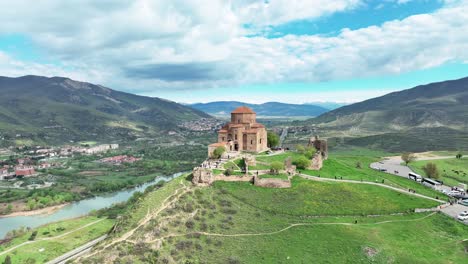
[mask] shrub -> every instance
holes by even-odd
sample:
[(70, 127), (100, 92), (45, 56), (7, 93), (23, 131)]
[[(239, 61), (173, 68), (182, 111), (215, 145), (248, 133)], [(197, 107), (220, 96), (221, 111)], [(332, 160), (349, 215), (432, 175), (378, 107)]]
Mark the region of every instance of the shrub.
[(294, 160), (293, 163), (298, 169), (305, 169), (309, 167), (310, 165), (310, 160), (303, 156), (304, 157), (300, 157)]
[(274, 162), (272, 162), (270, 166), (270, 170), (272, 174), (279, 174), (280, 171), (284, 169), (284, 166), (282, 162), (276, 161)]
[(234, 174), (234, 173), (233, 169), (229, 168), (225, 170), (224, 173), (225, 176), (230, 176)]
[(218, 159), (222, 157), (221, 156), (225, 153), (226, 149), (225, 148), (220, 146), (221, 147), (218, 147), (214, 150), (212, 154), (212, 158)]

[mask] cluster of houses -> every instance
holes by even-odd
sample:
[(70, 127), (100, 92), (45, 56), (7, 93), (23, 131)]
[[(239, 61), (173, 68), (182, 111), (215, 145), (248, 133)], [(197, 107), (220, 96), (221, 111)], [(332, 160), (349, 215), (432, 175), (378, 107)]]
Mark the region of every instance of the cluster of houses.
[(13, 166), (8, 165), (4, 165), (4, 166), (0, 168), (0, 180), (4, 180), (11, 179), (18, 177), (20, 178), (25, 177), (37, 176), (36, 169), (45, 169), (53, 167), (58, 164), (53, 164), (46, 162), (42, 162), (36, 165), (33, 165), (33, 161), (29, 158), (21, 158), (17, 160), (17, 164)]
[(116, 156), (104, 158), (99, 160), (99, 162), (104, 163), (119, 165), (123, 163), (133, 163), (137, 161), (141, 160), (141, 158), (137, 158), (132, 156), (122, 155), (118, 155), (120, 156)]
[(184, 128), (191, 131), (211, 131), (218, 130), (221, 126), (223, 123), (223, 121), (218, 120), (214, 118), (201, 118), (201, 119), (190, 121), (185, 122), (179, 125), (179, 127)]
[(68, 157), (73, 155), (77, 153), (87, 155), (91, 155), (105, 152), (110, 150), (114, 150), (119, 148), (119, 144), (101, 144), (103, 145), (92, 146), (94, 147), (76, 146), (66, 146), (54, 148), (48, 148), (37, 146), (33, 147), (24, 153), (33, 158), (38, 160), (38, 159), (54, 157)]
[[(66, 146), (54, 148), (50, 148), (38, 146), (32, 147), (21, 147), (17, 149), (24, 151), (22, 152), (27, 155), (27, 158), (21, 158), (17, 159), (17, 163), (13, 165), (5, 160), (2, 162), (0, 161), (0, 180), (7, 180), (9, 179), (35, 176), (38, 174), (36, 170), (41, 169), (45, 169), (56, 166), (58, 164), (53, 164), (46, 162), (41, 162), (37, 163), (37, 161), (49, 158), (57, 158), (73, 156), (75, 154), (91, 155), (106, 152), (110, 150), (114, 150), (119, 148), (119, 144), (103, 144), (91, 147), (77, 146)], [(119, 164), (123, 162), (127, 162), (132, 163), (138, 160), (140, 160), (133, 157), (121, 156), (113, 157), (108, 161), (101, 161), (110, 163)], [(2, 163), (10, 165), (1, 165)]]
[(141, 158), (136, 158), (132, 156), (122, 155), (117, 156), (100, 159), (99, 162), (117, 165), (119, 165), (123, 163), (133, 163), (137, 161), (141, 160)]

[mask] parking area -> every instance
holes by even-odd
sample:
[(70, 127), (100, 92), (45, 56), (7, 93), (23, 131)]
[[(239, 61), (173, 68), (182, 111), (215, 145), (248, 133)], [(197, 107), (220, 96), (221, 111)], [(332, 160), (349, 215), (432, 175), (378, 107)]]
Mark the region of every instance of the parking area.
[[(464, 211), (468, 211), (468, 207), (460, 204), (453, 204), (455, 205), (445, 207), (441, 209), (442, 212), (447, 215), (451, 217), (456, 219), (459, 214)], [(464, 223), (467, 224), (468, 224), (468, 220), (465, 220)]]

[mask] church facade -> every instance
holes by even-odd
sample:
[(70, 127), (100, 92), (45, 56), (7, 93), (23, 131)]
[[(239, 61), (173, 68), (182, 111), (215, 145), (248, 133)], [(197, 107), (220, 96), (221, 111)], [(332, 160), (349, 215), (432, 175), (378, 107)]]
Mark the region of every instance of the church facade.
[(234, 110), (231, 114), (231, 121), (222, 127), (218, 132), (218, 142), (210, 145), (208, 151), (209, 157), (217, 147), (223, 147), (228, 151), (262, 152), (267, 150), (267, 132), (265, 126), (256, 122), (256, 114), (250, 107), (243, 106)]

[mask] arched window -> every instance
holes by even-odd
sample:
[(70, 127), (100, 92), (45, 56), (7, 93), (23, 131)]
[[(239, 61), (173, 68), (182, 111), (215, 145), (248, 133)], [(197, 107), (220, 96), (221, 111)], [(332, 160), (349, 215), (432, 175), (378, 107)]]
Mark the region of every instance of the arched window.
[(251, 140), (251, 145), (253, 145), (253, 140)]

